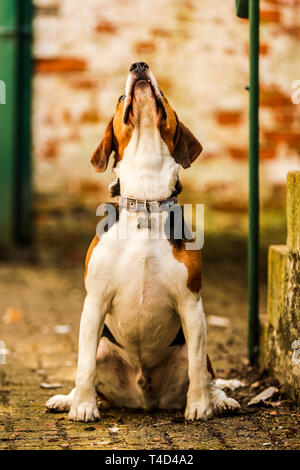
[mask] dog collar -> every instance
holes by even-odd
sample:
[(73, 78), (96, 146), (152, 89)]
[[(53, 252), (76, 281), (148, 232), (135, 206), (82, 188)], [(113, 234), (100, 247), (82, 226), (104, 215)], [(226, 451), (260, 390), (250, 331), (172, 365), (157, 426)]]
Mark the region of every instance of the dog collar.
[(171, 197), (166, 199), (160, 200), (142, 200), (131, 198), (127, 198), (119, 195), (119, 204), (120, 208), (124, 208), (132, 212), (158, 212), (163, 210), (167, 210), (170, 207), (178, 203), (177, 197)]

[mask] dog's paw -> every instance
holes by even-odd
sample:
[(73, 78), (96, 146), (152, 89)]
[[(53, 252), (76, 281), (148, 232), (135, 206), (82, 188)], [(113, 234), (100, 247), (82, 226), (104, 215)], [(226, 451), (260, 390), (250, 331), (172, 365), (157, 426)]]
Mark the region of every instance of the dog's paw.
[(69, 395), (56, 395), (52, 397), (46, 402), (46, 406), (48, 410), (56, 412), (68, 412), (70, 409), (72, 401)]
[(94, 421), (98, 420), (100, 417), (99, 411), (97, 406), (96, 401), (94, 402), (83, 402), (76, 406), (77, 405), (72, 405), (69, 414), (69, 419), (75, 421), (84, 421), (82, 422)]
[(233, 413), (239, 410), (240, 409), (240, 405), (235, 399), (227, 397), (227, 396), (224, 392), (220, 391), (219, 393), (214, 394), (213, 403), (213, 407), (215, 414), (229, 413)]
[(213, 408), (211, 402), (208, 400), (200, 400), (202, 401), (198, 401), (192, 402), (187, 404), (185, 412), (185, 419), (190, 421), (199, 420), (206, 421), (212, 418), (213, 416)]

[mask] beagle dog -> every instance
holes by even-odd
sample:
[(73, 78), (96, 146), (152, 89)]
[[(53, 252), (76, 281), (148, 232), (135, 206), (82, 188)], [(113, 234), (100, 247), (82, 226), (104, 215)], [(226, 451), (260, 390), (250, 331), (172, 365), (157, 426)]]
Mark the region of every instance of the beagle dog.
[[(127, 79), (125, 95), (119, 98), (114, 116), (107, 125), (104, 136), (90, 160), (98, 173), (106, 170), (110, 156), (114, 151), (114, 170), (118, 178), (111, 187), (112, 196), (119, 196), (119, 203), (113, 205), (117, 210), (116, 220), (107, 230), (95, 236), (87, 252), (85, 284), (87, 293), (84, 304), (80, 326), (78, 363), (75, 387), (69, 395), (57, 395), (49, 399), (46, 405), (49, 410), (69, 412), (69, 419), (76, 421), (93, 421), (100, 418), (96, 400), (97, 393), (108, 406), (149, 409), (185, 409), (185, 418), (189, 420), (207, 420), (215, 414), (240, 408), (238, 403), (217, 386), (212, 366), (206, 352), (206, 325), (201, 296), (201, 252), (197, 249), (186, 249), (186, 238), (177, 239), (172, 236), (156, 239), (146, 236), (150, 230), (147, 220), (152, 213), (165, 222), (171, 213), (165, 208), (177, 204), (176, 196), (182, 190), (178, 177), (179, 167), (188, 168), (202, 152), (201, 145), (191, 132), (179, 120), (175, 112), (159, 88), (156, 79), (146, 63), (139, 62), (132, 65)], [(116, 229), (126, 219), (127, 237), (115, 237)]]

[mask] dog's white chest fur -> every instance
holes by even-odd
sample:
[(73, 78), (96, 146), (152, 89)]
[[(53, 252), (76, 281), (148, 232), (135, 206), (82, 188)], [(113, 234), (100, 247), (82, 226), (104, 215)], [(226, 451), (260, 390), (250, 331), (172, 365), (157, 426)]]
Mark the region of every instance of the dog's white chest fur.
[(124, 156), (118, 166), (116, 171), (121, 183), (121, 194), (127, 197), (134, 197), (140, 199), (163, 199), (169, 197), (175, 185), (178, 174), (179, 166), (171, 156), (167, 146), (161, 137), (159, 129), (144, 125), (142, 134), (138, 129), (134, 129), (132, 137), (124, 152)]
[(152, 367), (160, 363), (167, 354), (169, 346), (175, 337), (180, 325), (180, 321), (175, 307), (174, 292), (187, 282), (187, 268), (173, 257), (170, 243), (166, 240), (144, 240), (147, 228), (139, 231), (137, 227), (138, 214), (134, 214), (129, 223), (128, 240), (114, 240), (113, 229), (103, 235), (100, 242), (95, 248), (91, 257), (86, 281), (87, 287), (96, 297), (104, 291), (112, 298), (106, 323), (116, 340), (123, 348), (124, 359), (134, 366), (141, 363), (148, 367)]

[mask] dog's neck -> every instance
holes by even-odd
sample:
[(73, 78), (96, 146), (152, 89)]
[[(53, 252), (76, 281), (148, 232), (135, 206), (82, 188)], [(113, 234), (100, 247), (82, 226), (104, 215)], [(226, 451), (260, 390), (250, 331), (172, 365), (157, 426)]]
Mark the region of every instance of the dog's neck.
[(147, 113), (141, 113), (134, 128), (130, 142), (126, 148), (122, 159), (115, 170), (120, 182), (120, 195), (126, 197), (144, 200), (155, 200), (168, 198), (174, 190), (178, 176), (178, 172), (179, 166), (171, 156), (168, 148), (162, 138), (159, 130), (151, 118)]

